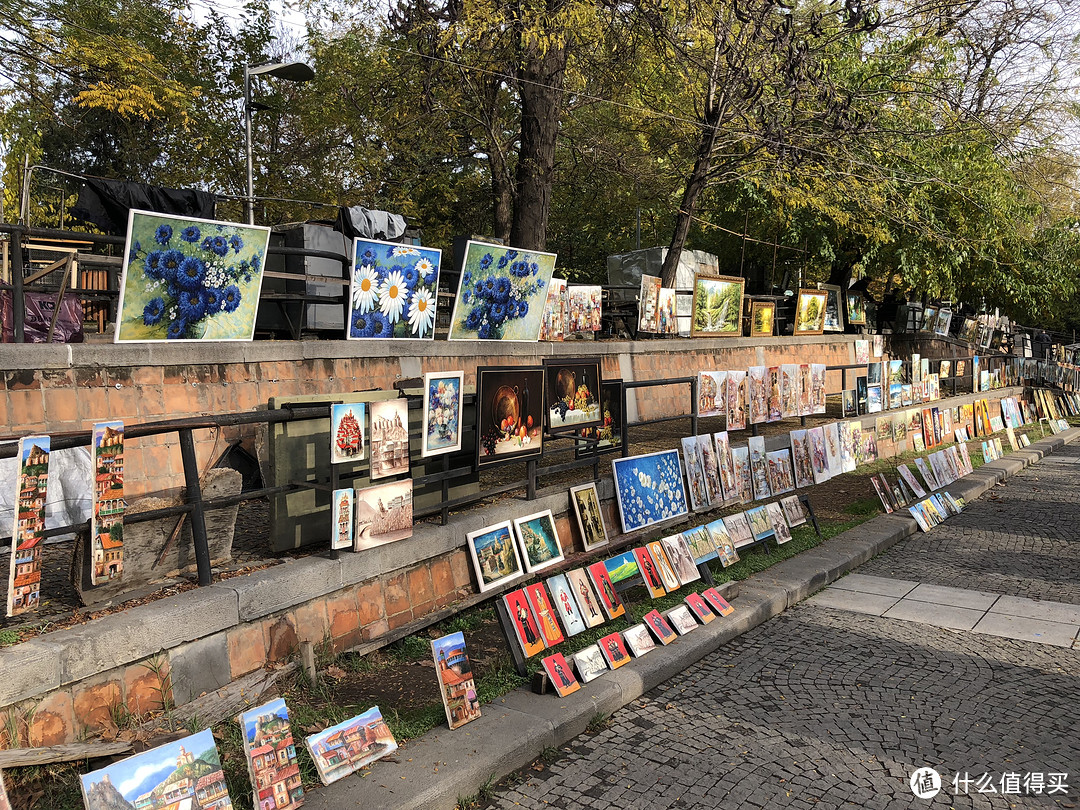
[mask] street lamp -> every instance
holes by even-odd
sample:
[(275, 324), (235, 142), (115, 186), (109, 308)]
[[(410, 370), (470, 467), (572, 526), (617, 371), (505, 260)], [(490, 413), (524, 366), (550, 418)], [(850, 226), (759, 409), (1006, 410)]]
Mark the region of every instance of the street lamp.
[(245, 209), (247, 224), (254, 224), (254, 198), (252, 144), (252, 115), (253, 107), (251, 99), (251, 76), (268, 75), (298, 83), (306, 82), (314, 78), (313, 68), (302, 62), (294, 62), (280, 63), (274, 62), (257, 65), (245, 66), (244, 77), (244, 101), (246, 164), (246, 176), (247, 184), (245, 200)]

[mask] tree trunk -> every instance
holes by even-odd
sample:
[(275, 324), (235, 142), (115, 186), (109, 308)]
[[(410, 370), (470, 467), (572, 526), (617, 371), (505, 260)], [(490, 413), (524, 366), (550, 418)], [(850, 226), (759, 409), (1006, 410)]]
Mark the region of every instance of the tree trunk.
[(503, 155), (495, 148), (489, 154), (493, 207), (493, 235), (495, 239), (504, 240), (509, 238), (511, 231), (513, 208), (513, 192), (512, 183)]

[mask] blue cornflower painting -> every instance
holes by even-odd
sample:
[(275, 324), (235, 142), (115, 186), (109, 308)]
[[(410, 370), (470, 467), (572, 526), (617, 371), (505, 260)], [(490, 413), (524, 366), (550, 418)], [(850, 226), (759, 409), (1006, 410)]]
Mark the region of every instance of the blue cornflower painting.
[(686, 514), (688, 510), (678, 450), (669, 450), (660, 452), (612, 460), (613, 476), (624, 532), (629, 532)]
[(534, 342), (538, 340), (548, 288), (554, 273), (556, 254), (521, 250), (503, 246), (470, 241), (467, 245), (449, 335), (450, 340), (465, 339), (523, 341)]
[(394, 338), (432, 339), (434, 335), (438, 280), (441, 261), (441, 250), (366, 239), (356, 239), (354, 243), (353, 266), (350, 294), (350, 316), (346, 335), (348, 339)]
[(265, 227), (182, 217), (132, 210), (129, 219), (115, 342), (226, 340), (252, 340), (270, 231)]

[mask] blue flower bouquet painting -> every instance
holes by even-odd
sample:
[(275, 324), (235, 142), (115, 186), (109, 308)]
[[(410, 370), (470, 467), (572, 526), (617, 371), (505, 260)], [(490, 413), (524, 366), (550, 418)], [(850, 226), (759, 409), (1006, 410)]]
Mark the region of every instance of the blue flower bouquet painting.
[(227, 340), (252, 340), (270, 228), (190, 218), (134, 210), (130, 211), (115, 342)]
[(441, 250), (374, 240), (356, 239), (354, 243), (354, 257), (350, 293), (350, 311), (347, 335), (348, 339), (393, 338), (434, 339), (438, 280), (441, 261)]
[(670, 450), (660, 452), (616, 459), (612, 462), (615, 487), (624, 533), (687, 514), (687, 503), (678, 451)]
[(520, 250), (503, 246), (470, 241), (467, 245), (449, 336), (450, 340), (471, 339), (519, 341), (534, 342), (538, 340), (548, 288), (554, 273), (556, 254)]

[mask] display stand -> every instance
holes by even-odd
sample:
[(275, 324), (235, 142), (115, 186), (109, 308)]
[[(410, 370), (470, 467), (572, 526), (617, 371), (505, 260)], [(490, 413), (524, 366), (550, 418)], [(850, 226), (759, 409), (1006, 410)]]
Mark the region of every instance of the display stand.
[(521, 650), (514, 627), (513, 622), (504, 600), (500, 597), (496, 601), (495, 610), (516, 670), (522, 678), (528, 678), (527, 660)]
[(808, 495), (804, 494), (797, 495), (807, 511), (815, 531), (819, 539), (824, 539), (814, 510)]

